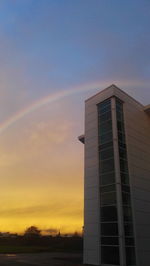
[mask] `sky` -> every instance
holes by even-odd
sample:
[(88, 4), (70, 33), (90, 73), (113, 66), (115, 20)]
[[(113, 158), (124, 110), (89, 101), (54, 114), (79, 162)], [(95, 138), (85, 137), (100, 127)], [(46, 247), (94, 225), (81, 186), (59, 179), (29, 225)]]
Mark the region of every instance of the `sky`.
[(8, 231), (21, 233), (28, 227), (33, 225), (37, 226), (45, 232), (49, 232), (57, 230), (63, 233), (68, 233), (82, 230), (83, 222), (83, 171), (84, 147), (78, 141), (76, 137), (84, 132), (84, 100), (113, 83), (145, 105), (150, 104), (150, 0), (128, 0), (124, 1), (116, 0), (78, 0), (74, 1), (66, 0), (0, 0), (0, 6), (0, 231), (4, 232)]

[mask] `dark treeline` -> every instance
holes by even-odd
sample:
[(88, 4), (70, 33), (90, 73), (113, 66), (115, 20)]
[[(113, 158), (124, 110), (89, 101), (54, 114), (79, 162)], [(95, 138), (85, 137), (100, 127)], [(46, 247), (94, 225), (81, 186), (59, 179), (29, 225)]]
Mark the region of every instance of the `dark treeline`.
[[(64, 235), (62, 236), (59, 232), (57, 235), (53, 236), (49, 235), (43, 236), (37, 228), (33, 228), (29, 227), (25, 232), (24, 235), (14, 235), (12, 234), (0, 235), (0, 252), (7, 253), (8, 252), (34, 252), (55, 251), (82, 252), (83, 246), (83, 241), (82, 236), (81, 236), (76, 233), (75, 234), (71, 236)], [(3, 251), (3, 247), (5, 247), (4, 252)]]

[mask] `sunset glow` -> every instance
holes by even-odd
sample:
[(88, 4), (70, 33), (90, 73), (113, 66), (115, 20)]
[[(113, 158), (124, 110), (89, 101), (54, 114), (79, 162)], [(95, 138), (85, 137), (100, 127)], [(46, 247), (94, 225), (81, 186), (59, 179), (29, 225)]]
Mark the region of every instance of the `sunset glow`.
[[(77, 136), (84, 133), (84, 100), (113, 83), (124, 89), (128, 93), (144, 104), (148, 104), (150, 95), (149, 62), (147, 54), (149, 50), (150, 38), (146, 26), (150, 17), (146, 5), (136, 4), (137, 11), (134, 15), (134, 4), (130, 3), (130, 10), (118, 1), (118, 5), (107, 4), (103, 1), (84, 0), (68, 1), (58, 1), (7, 0), (0, 2), (0, 47), (0, 142), (0, 232), (12, 232), (23, 233), (27, 227), (34, 225), (46, 232), (54, 230), (64, 233), (82, 232), (83, 222), (83, 206), (84, 146), (78, 142)], [(145, 28), (142, 32), (147, 41), (143, 41), (140, 34), (141, 27)], [(142, 55), (139, 49), (143, 49)], [(126, 39), (130, 40), (127, 45)], [(122, 27), (124, 32), (122, 37)]]

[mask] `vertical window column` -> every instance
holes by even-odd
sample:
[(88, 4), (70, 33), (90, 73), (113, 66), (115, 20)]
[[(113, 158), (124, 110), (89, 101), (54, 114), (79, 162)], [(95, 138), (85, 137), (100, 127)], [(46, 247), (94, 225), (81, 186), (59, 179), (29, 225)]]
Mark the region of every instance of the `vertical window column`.
[(132, 265), (136, 265), (135, 245), (134, 234), (133, 225), (132, 210), (131, 201), (129, 177), (128, 163), (127, 152), (126, 143), (125, 132), (124, 119), (123, 106), (123, 102), (117, 98), (115, 99), (116, 103), (116, 109), (117, 125), (118, 137), (119, 157), (120, 170), (121, 184), (122, 204), (123, 212), (124, 232), (125, 236), (125, 245), (126, 261), (126, 265), (128, 266)]
[(118, 219), (119, 240), (120, 252), (120, 265), (122, 266), (126, 266), (125, 244), (124, 235), (124, 225), (123, 218), (122, 199), (121, 183), (120, 170), (120, 160), (119, 155), (118, 136), (117, 123), (116, 104), (116, 98), (112, 97), (111, 99), (112, 109), (112, 115), (113, 133), (113, 141), (114, 147), (115, 173), (116, 182), (117, 200)]
[(100, 212), (101, 244), (101, 264), (105, 265), (136, 266), (135, 243), (134, 236), (132, 212), (129, 176), (126, 142), (124, 121), (123, 102), (115, 97), (112, 98), (98, 104), (98, 128), (99, 134), (98, 138), (99, 144), (99, 167), (100, 189)]
[(98, 112), (99, 148), (99, 163), (100, 185), (100, 211), (101, 215), (100, 219), (101, 235), (101, 264), (114, 265), (120, 265), (119, 239), (118, 222), (117, 198), (116, 191), (115, 165), (114, 158), (113, 136), (112, 119), (111, 99), (109, 99), (99, 104), (98, 105)]

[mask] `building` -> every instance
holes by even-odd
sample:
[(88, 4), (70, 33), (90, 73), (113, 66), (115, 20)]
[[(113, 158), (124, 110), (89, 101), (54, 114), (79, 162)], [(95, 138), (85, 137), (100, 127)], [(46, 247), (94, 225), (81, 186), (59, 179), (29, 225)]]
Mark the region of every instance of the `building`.
[(150, 265), (150, 106), (144, 106), (131, 97), (114, 85), (112, 85), (85, 101), (85, 134), (79, 137), (80, 141), (85, 144), (85, 179), (84, 190), (85, 194), (84, 209), (84, 263), (95, 265), (146, 266)]

